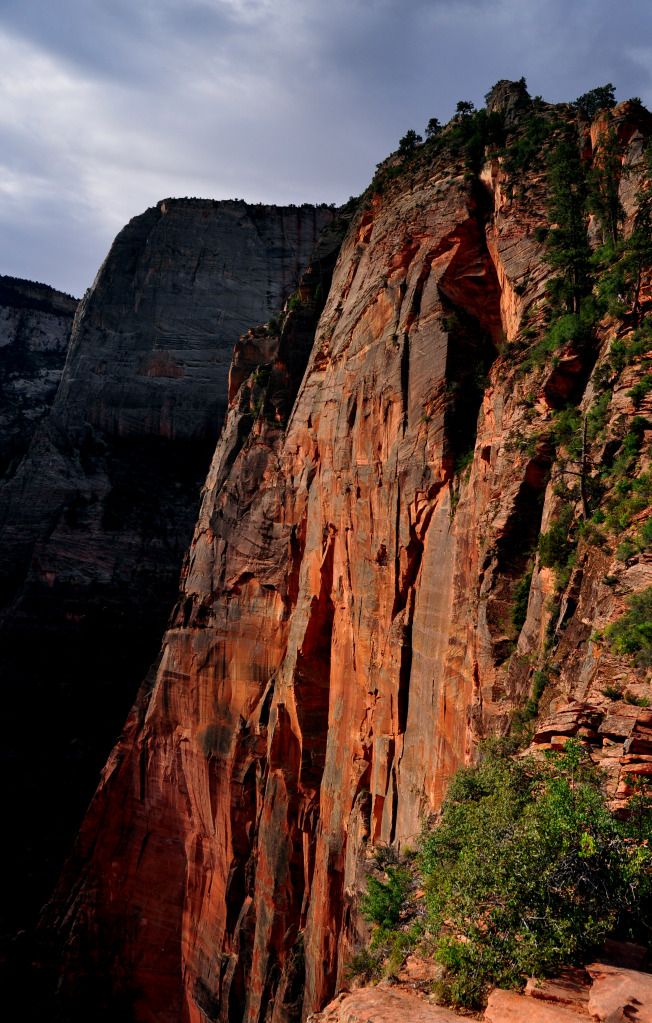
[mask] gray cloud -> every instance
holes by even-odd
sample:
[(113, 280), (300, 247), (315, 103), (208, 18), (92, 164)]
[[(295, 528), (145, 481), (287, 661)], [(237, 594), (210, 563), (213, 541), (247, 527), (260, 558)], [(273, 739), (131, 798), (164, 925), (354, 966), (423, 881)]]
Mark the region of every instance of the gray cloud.
[(652, 102), (650, 47), (652, 16), (647, 0), (623, 0), (616, 15), (609, 0), (540, 0), (538, 4), (509, 0), (176, 0), (0, 0), (0, 271), (35, 278), (78, 294), (89, 285), (115, 233), (126, 220), (166, 195), (236, 196), (258, 202), (342, 201), (366, 186), (375, 167), (409, 126), (421, 130), (431, 115), (446, 120), (461, 97), (478, 103), (496, 79), (527, 77), (530, 90), (552, 100), (570, 99), (596, 85), (613, 80), (621, 99), (633, 94)]

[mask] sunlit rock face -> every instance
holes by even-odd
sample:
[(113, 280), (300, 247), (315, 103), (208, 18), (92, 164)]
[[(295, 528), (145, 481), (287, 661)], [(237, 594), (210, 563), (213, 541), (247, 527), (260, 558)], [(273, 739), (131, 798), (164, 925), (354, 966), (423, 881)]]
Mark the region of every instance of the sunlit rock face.
[[(540, 710), (567, 723), (569, 704), (601, 704), (604, 666), (591, 637), (591, 613), (602, 625), (622, 610), (622, 593), (641, 587), (647, 567), (615, 569), (601, 549), (580, 547), (566, 602), (551, 623), (552, 572), (533, 559), (538, 538), (557, 508), (555, 449), (543, 439), (554, 411), (571, 396), (584, 409), (592, 400), (591, 373), (609, 349), (606, 331), (592, 355), (566, 347), (555, 363), (524, 370), (525, 324), (540, 323), (549, 271), (536, 228), (546, 225), (546, 184), (541, 166), (528, 173), (525, 189), (513, 193), (498, 155), (473, 174), (445, 150), (367, 194), (340, 249), (325, 247), (305, 277), (280, 331), (251, 331), (236, 348), (230, 379), (228, 416), (211, 465), (176, 607), (161, 653), (104, 771), (66, 873), (45, 917), (65, 941), (64, 988), (70, 1000), (124, 1007), (133, 1020), (169, 1023), (291, 1023), (323, 1007), (341, 985), (345, 960), (364, 927), (357, 908), (366, 852), (374, 843), (413, 843), (424, 816), (438, 808), (454, 769), (472, 760), (480, 737), (504, 730), (529, 691), (535, 654), (550, 633), (559, 650), (559, 667)], [(514, 595), (531, 559), (535, 564), (525, 623), (517, 629), (512, 618)], [(624, 379), (612, 415), (634, 415)], [(618, 791), (627, 750), (610, 764)], [(616, 570), (623, 576), (621, 596), (603, 579)], [(629, 734), (645, 735), (649, 722), (642, 717)], [(517, 118), (522, 96), (508, 108)]]
[[(26, 890), (17, 884), (5, 909), (12, 927), (23, 924), (48, 895), (106, 758), (158, 646), (177, 592), (180, 567), (196, 520), (201, 489), (226, 409), (228, 373), (234, 346), (243, 330), (276, 314), (296, 286), (321, 230), (334, 219), (331, 208), (252, 206), (236, 201), (166, 200), (130, 222), (118, 235), (93, 285), (80, 304), (60, 385), (49, 416), (42, 418), (22, 461), (15, 459), (0, 492), (0, 663), (7, 725), (1, 747), (13, 770), (7, 798), (19, 838), (10, 851), (11, 873), (31, 876)], [(0, 373), (8, 356), (22, 355), (37, 367), (56, 354), (59, 376), (75, 301), (45, 290), (21, 288), (21, 307), (1, 306)], [(41, 411), (56, 374), (36, 372), (19, 380), (1, 375), (3, 395), (12, 387), (18, 397), (1, 414), (19, 420)], [(30, 743), (22, 738), (29, 720)]]

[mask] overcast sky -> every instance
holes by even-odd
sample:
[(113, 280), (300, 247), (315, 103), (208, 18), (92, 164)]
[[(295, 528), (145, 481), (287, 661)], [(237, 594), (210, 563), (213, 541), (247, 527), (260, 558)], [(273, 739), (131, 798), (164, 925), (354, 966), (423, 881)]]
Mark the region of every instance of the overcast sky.
[(0, 0), (0, 272), (40, 280), (79, 296), (89, 286), (116, 232), (127, 220), (166, 196), (236, 197), (266, 202), (343, 201), (367, 186), (375, 167), (410, 126), (420, 131), (432, 115), (448, 121), (459, 98), (479, 104), (497, 79), (526, 77), (530, 91), (553, 101), (573, 99), (591, 87), (613, 81), (619, 100), (636, 94), (652, 106), (652, 2), (645, 0), (503, 0)]

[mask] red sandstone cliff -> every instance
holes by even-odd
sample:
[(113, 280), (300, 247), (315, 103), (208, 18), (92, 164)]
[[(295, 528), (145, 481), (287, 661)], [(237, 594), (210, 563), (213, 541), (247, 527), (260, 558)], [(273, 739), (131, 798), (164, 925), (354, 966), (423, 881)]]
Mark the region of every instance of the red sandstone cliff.
[[(549, 269), (535, 229), (545, 224), (546, 189), (543, 168), (529, 170), (523, 188), (511, 195), (500, 158), (489, 156), (478, 176), (444, 150), (369, 193), (342, 247), (304, 375), (301, 357), (317, 298), (309, 275), (279, 337), (253, 332), (238, 346), (231, 376), (230, 411), (210, 471), (172, 625), (166, 634), (155, 678), (143, 690), (104, 772), (70, 865), (48, 912), (66, 938), (65, 984), (69, 996), (123, 1009), (140, 1023), (288, 1022), (321, 1008), (336, 991), (345, 958), (357, 935), (356, 900), (366, 845), (377, 841), (403, 843), (417, 835), (423, 814), (437, 807), (454, 768), (472, 758), (479, 737), (507, 727), (513, 711), (525, 701), (548, 628), (555, 670), (541, 707), (559, 718), (536, 734), (540, 743), (580, 732), (611, 765), (614, 796), (625, 791), (627, 773), (649, 773), (649, 713), (632, 705), (615, 715), (603, 689), (616, 673), (636, 694), (648, 685), (641, 671), (606, 651), (593, 632), (622, 612), (625, 595), (652, 583), (647, 554), (615, 562), (611, 547), (580, 542), (575, 569), (554, 613), (552, 571), (535, 564), (525, 625), (517, 636), (509, 614), (538, 537), (561, 502), (555, 488), (558, 453), (548, 436), (554, 410), (571, 397), (585, 411), (595, 398), (595, 369), (605, 361), (614, 330), (627, 333), (627, 324), (602, 323), (597, 352), (566, 347), (556, 361), (525, 369), (526, 331), (541, 320)], [(637, 411), (627, 395), (638, 370), (633, 364), (614, 384), (602, 443), (622, 435), (622, 421)], [(641, 178), (642, 124), (623, 132), (624, 160)], [(632, 226), (632, 178), (622, 178), (622, 200)], [(641, 746), (622, 746), (635, 733)], [(111, 976), (109, 993), (98, 981)]]

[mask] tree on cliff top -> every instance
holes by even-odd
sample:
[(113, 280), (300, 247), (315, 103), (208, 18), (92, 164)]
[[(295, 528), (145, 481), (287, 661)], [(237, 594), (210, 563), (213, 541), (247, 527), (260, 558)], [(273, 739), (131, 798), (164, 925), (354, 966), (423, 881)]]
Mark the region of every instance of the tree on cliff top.
[(440, 122), (436, 117), (429, 118), (429, 120), (425, 130), (425, 137), (429, 140), (439, 135), (442, 129), (442, 126)]
[(409, 157), (415, 152), (418, 145), (423, 141), (422, 136), (412, 129), (409, 129), (406, 133), (400, 140), (399, 145), (399, 150), (400, 155)]
[(588, 119), (593, 119), (600, 110), (613, 108), (616, 104), (615, 93), (615, 88), (612, 83), (608, 83), (602, 86), (597, 87), (578, 97), (575, 103), (579, 113)]
[(458, 101), (456, 108), (456, 116), (459, 116), (463, 118), (471, 116), (475, 111), (475, 107), (473, 103), (469, 101)]

